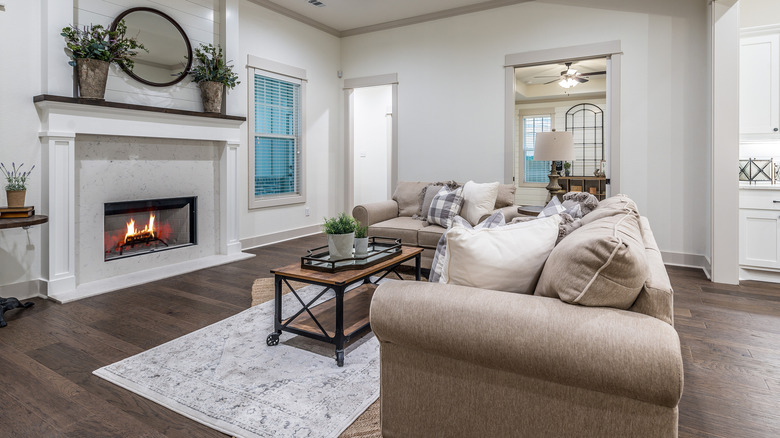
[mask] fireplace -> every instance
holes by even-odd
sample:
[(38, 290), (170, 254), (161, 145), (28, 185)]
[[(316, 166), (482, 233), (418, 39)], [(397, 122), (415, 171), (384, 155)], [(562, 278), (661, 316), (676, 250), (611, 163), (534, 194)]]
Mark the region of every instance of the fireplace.
[(174, 198), (104, 203), (104, 261), (109, 261), (183, 247), (197, 245), (197, 197)]

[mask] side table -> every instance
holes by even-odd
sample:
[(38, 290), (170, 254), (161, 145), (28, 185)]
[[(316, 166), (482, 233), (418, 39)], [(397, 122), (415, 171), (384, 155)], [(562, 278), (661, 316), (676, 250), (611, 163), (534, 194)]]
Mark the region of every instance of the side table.
[(517, 210), (519, 214), (529, 216), (538, 216), (539, 213), (543, 210), (545, 206), (532, 206), (528, 205), (530, 206), (518, 206)]
[[(27, 229), (34, 225), (41, 224), (48, 222), (48, 217), (43, 215), (35, 215), (27, 218), (20, 218), (0, 219), (0, 229), (22, 228)], [(33, 306), (34, 302), (28, 302), (23, 304), (16, 298), (12, 297), (6, 298), (0, 297), (0, 328), (7, 326), (7, 323), (4, 318), (4, 312), (18, 308), (28, 308)]]

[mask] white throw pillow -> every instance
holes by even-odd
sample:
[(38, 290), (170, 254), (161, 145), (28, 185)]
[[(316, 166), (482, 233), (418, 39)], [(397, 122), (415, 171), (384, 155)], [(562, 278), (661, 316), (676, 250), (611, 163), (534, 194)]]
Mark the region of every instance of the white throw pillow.
[(550, 217), (493, 228), (471, 229), (455, 223), (446, 234), (447, 243), (446, 259), (439, 282), (503, 291), (529, 294), (533, 293), (545, 262), (555, 245), (558, 234), (560, 215), (555, 215)]
[(463, 186), (463, 195), (464, 200), (460, 215), (466, 219), (472, 225), (476, 225), (482, 217), (492, 212), (498, 195), (499, 183), (497, 182), (480, 184), (470, 181)]

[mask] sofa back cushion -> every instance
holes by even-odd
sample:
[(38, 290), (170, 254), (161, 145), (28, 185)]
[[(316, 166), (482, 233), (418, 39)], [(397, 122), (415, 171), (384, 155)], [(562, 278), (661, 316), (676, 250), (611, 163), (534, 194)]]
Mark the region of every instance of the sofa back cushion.
[(640, 217), (645, 247), (645, 252), (648, 262), (649, 276), (636, 300), (629, 310), (651, 316), (673, 325), (673, 290), (659, 250), (648, 221), (646, 217)]
[(419, 220), (420, 219), (424, 221), (427, 220), (428, 215), (432, 202), (438, 191), (444, 186), (440, 185), (432, 184), (427, 186), (424, 190), (424, 194), (419, 216)]
[(429, 183), (423, 182), (407, 182), (403, 181), (398, 183), (395, 191), (393, 194), (392, 199), (397, 202), (399, 210), (398, 216), (409, 217), (420, 214), (420, 210), (423, 200), (424, 190)]
[(589, 306), (613, 307), (626, 310), (631, 307), (642, 290), (649, 275), (639, 215), (632, 200), (627, 198), (611, 200), (584, 217), (591, 219), (560, 242), (551, 253), (545, 265), (534, 294), (551, 297), (557, 297), (565, 302)]

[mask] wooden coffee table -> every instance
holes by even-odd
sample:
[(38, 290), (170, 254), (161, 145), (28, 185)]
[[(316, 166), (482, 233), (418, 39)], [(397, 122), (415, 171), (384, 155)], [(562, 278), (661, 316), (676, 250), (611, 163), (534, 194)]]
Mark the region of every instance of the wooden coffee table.
[[(418, 282), (421, 277), (421, 258), (422, 248), (402, 246), (398, 254), (368, 268), (331, 273), (302, 268), (300, 262), (270, 271), (275, 277), (274, 330), (266, 339), (267, 345), (276, 346), (283, 331), (335, 344), (337, 366), (344, 366), (344, 346), (355, 335), (370, 328), (369, 313), (371, 299), (379, 281), (392, 272), (400, 278), (395, 269), (408, 260), (415, 259), (415, 277)], [(284, 284), (293, 293), (302, 307), (292, 317), (282, 320), (282, 289)], [(289, 280), (324, 286), (323, 290), (307, 304), (290, 285)], [(318, 305), (312, 305), (328, 290), (335, 291), (335, 297)], [(371, 276), (381, 274), (375, 283), (371, 281)], [(361, 285), (347, 291), (348, 287), (357, 283)]]

